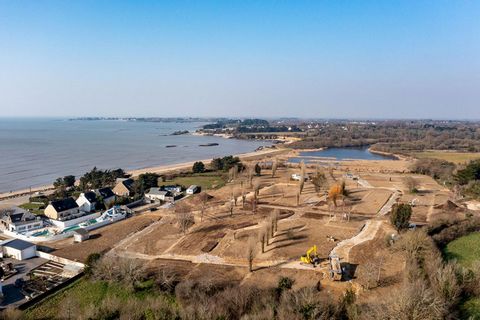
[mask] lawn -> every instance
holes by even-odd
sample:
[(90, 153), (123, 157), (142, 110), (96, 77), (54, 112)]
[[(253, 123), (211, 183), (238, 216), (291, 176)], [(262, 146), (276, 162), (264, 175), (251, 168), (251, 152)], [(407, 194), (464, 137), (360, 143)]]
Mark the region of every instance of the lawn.
[(202, 190), (215, 189), (219, 188), (225, 185), (226, 179), (223, 173), (210, 172), (208, 173), (196, 174), (189, 176), (181, 177), (177, 177), (171, 180), (168, 180), (162, 184), (165, 185), (176, 184), (185, 186), (187, 189), (190, 185), (194, 185), (201, 186)]
[(413, 153), (412, 155), (417, 158), (434, 158), (444, 160), (458, 164), (468, 163), (470, 160), (480, 159), (480, 153), (464, 153), (460, 152), (440, 151), (425, 151), (421, 152)]
[(29, 211), (34, 214), (38, 215), (39, 214), (44, 214), (44, 210), (45, 206), (44, 204), (36, 203), (26, 203), (19, 205), (19, 207)]
[(99, 306), (103, 300), (115, 297), (123, 301), (134, 299), (142, 300), (147, 297), (151, 297), (160, 295), (151, 288), (152, 282), (140, 291), (133, 292), (129, 291), (118, 284), (110, 284), (104, 281), (93, 281), (83, 278), (74, 283), (26, 311), (25, 319), (57, 319), (65, 308), (66, 300), (70, 304), (72, 300), (75, 301), (75, 307), (83, 309), (92, 304)]
[[(465, 267), (471, 267), (474, 261), (480, 261), (480, 232), (475, 232), (457, 239), (449, 243), (445, 249), (444, 252), (447, 259), (456, 259), (459, 263)], [(475, 298), (472, 298), (464, 302), (461, 307), (466, 316), (469, 316), (473, 319), (480, 319), (480, 296)]]
[(459, 238), (449, 243), (445, 249), (445, 256), (449, 259), (455, 259), (462, 265), (466, 267), (471, 267), (474, 261), (480, 261), (480, 232), (476, 232)]
[(466, 317), (470, 317), (469, 319), (475, 320), (480, 319), (480, 298), (472, 298), (463, 303), (463, 304), (461, 308)]

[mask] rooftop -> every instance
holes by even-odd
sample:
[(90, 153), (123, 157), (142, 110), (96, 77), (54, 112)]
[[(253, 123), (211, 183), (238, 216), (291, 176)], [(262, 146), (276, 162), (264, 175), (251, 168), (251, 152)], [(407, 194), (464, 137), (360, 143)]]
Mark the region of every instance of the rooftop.
[(4, 247), (8, 247), (13, 248), (19, 250), (23, 250), (30, 247), (35, 246), (35, 244), (19, 239), (14, 239), (3, 244)]

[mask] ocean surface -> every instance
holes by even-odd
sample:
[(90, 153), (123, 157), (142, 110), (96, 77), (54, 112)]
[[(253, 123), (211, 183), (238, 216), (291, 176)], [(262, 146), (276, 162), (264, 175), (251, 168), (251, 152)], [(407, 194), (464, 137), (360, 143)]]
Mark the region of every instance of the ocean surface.
[[(0, 119), (0, 192), (3, 192), (50, 184), (58, 177), (71, 174), (79, 177), (95, 166), (102, 169), (121, 168), (127, 170), (174, 164), (185, 162), (253, 151), (260, 146), (272, 144), (266, 142), (188, 135), (171, 136), (170, 134), (179, 130), (193, 131), (204, 123), (147, 122), (106, 120), (90, 121), (69, 121), (65, 119)], [(199, 144), (218, 143), (218, 146), (200, 147)], [(167, 149), (167, 145), (178, 145)]]
[(397, 158), (393, 156), (384, 155), (370, 152), (367, 148), (328, 148), (328, 149), (316, 151), (310, 151), (300, 152), (298, 157), (293, 158), (289, 159), (290, 162), (299, 163), (302, 159), (306, 163), (311, 162), (312, 158), (310, 157), (319, 157), (332, 158), (336, 160), (349, 160), (353, 159), (362, 160), (394, 160)]

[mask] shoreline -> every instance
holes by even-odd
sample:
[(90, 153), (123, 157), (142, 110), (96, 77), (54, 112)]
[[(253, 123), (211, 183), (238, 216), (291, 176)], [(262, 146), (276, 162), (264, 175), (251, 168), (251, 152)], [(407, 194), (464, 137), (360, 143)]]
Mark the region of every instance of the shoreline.
[[(181, 170), (190, 169), (196, 161), (201, 161), (207, 164), (213, 159), (200, 159), (192, 161), (178, 163), (176, 164), (162, 165), (136, 169), (127, 171), (125, 172), (133, 177), (136, 177), (143, 173), (164, 173)], [(9, 192), (0, 192), (0, 201), (16, 198), (29, 195), (32, 195), (37, 192), (45, 192), (54, 190), (53, 184), (37, 186), (30, 188), (20, 189)], [(280, 154), (290, 152), (290, 149), (284, 148), (265, 148), (261, 150), (238, 154), (233, 155), (234, 157), (238, 157), (242, 160), (246, 161), (253, 160), (257, 157), (272, 156), (277, 153)]]

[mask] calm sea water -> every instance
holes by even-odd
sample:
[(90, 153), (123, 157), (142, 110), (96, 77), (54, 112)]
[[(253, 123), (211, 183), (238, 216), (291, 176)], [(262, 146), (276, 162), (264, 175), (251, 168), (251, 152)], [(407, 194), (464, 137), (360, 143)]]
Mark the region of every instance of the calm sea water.
[[(204, 123), (157, 123), (126, 121), (71, 121), (59, 119), (0, 119), (0, 192), (20, 189), (52, 183), (57, 177), (72, 174), (78, 177), (96, 166), (102, 169), (122, 168), (127, 170), (179, 163), (253, 151), (259, 146), (269, 144), (268, 142), (250, 141), (188, 135), (169, 136), (173, 131), (184, 130), (193, 131)], [(219, 146), (207, 147), (198, 146), (207, 143), (219, 143)], [(167, 145), (178, 145), (174, 148), (166, 148)]]
[(321, 157), (332, 158), (338, 160), (354, 159), (365, 160), (392, 160), (396, 159), (395, 157), (373, 153), (368, 150), (368, 148), (328, 148), (328, 149), (317, 151), (312, 151), (300, 152), (299, 157), (293, 158), (289, 160), (296, 163), (301, 161), (303, 159), (306, 163), (313, 159), (308, 157)]

